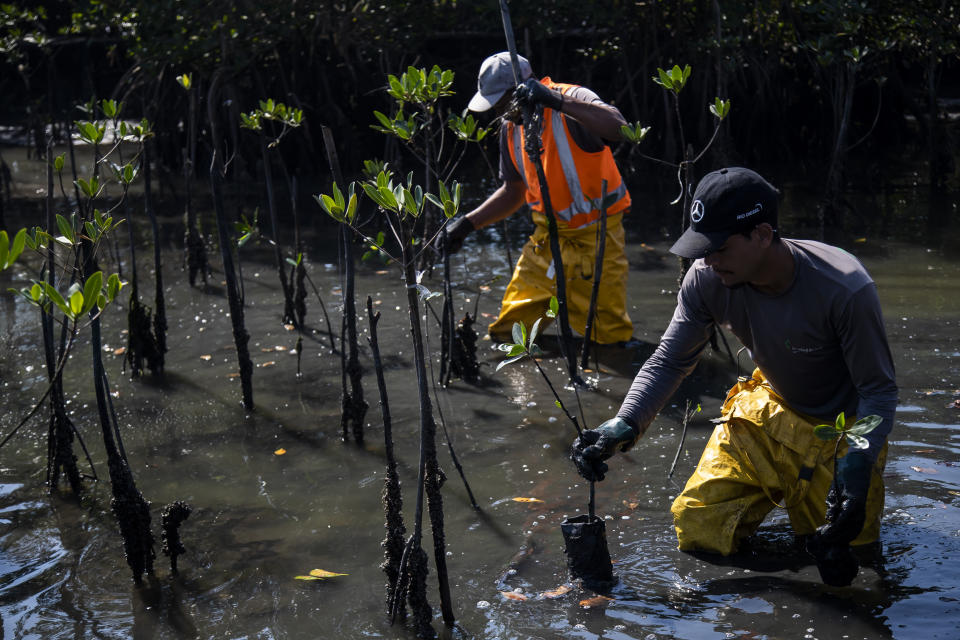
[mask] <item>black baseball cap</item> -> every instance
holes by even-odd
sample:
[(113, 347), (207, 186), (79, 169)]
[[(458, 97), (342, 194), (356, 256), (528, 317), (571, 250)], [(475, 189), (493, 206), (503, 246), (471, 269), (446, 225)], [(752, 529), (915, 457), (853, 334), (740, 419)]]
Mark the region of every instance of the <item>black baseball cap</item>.
[(776, 229), (779, 191), (754, 171), (741, 167), (728, 167), (705, 175), (697, 185), (690, 211), (690, 225), (669, 250), (674, 254), (691, 259), (701, 258), (722, 246), (731, 235), (754, 228), (759, 224), (766, 222)]

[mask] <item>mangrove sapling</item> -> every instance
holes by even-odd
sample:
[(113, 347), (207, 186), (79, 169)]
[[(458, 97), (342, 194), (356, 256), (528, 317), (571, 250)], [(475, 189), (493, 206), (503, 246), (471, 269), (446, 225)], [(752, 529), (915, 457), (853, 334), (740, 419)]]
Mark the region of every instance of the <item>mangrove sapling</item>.
[[(560, 525), (565, 542), (565, 553), (572, 578), (583, 580), (584, 585), (597, 590), (608, 590), (615, 582), (609, 552), (606, 541), (604, 520), (595, 516), (595, 482), (590, 480), (589, 490), (588, 515), (565, 519)], [(579, 437), (583, 436), (579, 422), (566, 408), (547, 375), (536, 358), (543, 353), (536, 343), (542, 318), (538, 318), (528, 334), (522, 321), (515, 323), (512, 330), (513, 343), (499, 345), (499, 349), (506, 352), (508, 358), (497, 364), (497, 370), (511, 363), (527, 358), (533, 362), (554, 396), (556, 406), (560, 408), (575, 428)], [(548, 317), (554, 316), (557, 305), (553, 297)]]
[(226, 173), (226, 168), (222, 157), (222, 139), (219, 132), (216, 105), (220, 95), (220, 81), (223, 71), (219, 69), (213, 76), (207, 98), (208, 115), (213, 150), (209, 173), (225, 280), (234, 340), (237, 353), (243, 403), (246, 410), (251, 411), (254, 407), (252, 384), (253, 365), (248, 349), (249, 335), (245, 328), (242, 297), (234, 264), (231, 238), (224, 208), (222, 192), (222, 182)]
[[(693, 167), (713, 145), (724, 119), (730, 114), (730, 101), (716, 97), (708, 109), (717, 120), (710, 139), (698, 153), (694, 154), (687, 143), (680, 111), (679, 97), (691, 74), (691, 66), (685, 65), (682, 69), (678, 64), (670, 69), (657, 68), (658, 74), (653, 77), (653, 81), (667, 91), (671, 98), (678, 129), (681, 161), (675, 163), (653, 157), (637, 152), (642, 158), (672, 167), (677, 169), (677, 177), (680, 193), (670, 204), (681, 206), (680, 235), (688, 228), (690, 223), (689, 205), (691, 174)], [(622, 126), (620, 131), (623, 138), (634, 145), (634, 153), (652, 128), (638, 123)], [(679, 283), (689, 267), (690, 261), (685, 258), (680, 258), (680, 272), (678, 278)]]
[(206, 286), (210, 268), (207, 257), (206, 246), (199, 229), (197, 217), (192, 205), (192, 189), (195, 172), (197, 134), (197, 99), (198, 91), (193, 87), (192, 74), (186, 73), (176, 77), (177, 82), (188, 94), (188, 102), (187, 137), (185, 146), (182, 152), (183, 160), (184, 194), (185, 201), (184, 218), (185, 223), (184, 246), (184, 260), (187, 267), (190, 286), (195, 286), (198, 273)]
[[(837, 417), (834, 424), (822, 424), (814, 427), (814, 435), (823, 440), (829, 441), (836, 440), (832, 456), (833, 468), (833, 477), (831, 489), (827, 501), (828, 508), (826, 515), (827, 520), (839, 526), (846, 510), (855, 512), (856, 506), (845, 506), (858, 498), (851, 497), (841, 488), (838, 470), (838, 456), (841, 443), (845, 441), (848, 445), (846, 456), (858, 455), (854, 451), (868, 449), (870, 442), (864, 437), (882, 423), (882, 418), (877, 415), (870, 415), (858, 420), (847, 428), (845, 414), (841, 412)], [(821, 578), (825, 584), (836, 586), (849, 586), (859, 571), (859, 562), (847, 542), (838, 544), (831, 534), (824, 532), (825, 527), (821, 527), (816, 533), (808, 538), (806, 546), (807, 550), (816, 560)], [(869, 485), (869, 481), (864, 489), (864, 501)], [(865, 505), (861, 505), (859, 509), (865, 509)]]
[[(408, 312), (418, 389), (420, 416), (420, 450), (414, 530), (405, 547), (401, 568), (400, 582), (410, 578), (409, 599), (416, 620), (429, 622), (429, 607), (426, 603), (425, 594), (419, 591), (425, 568), (418, 563), (422, 555), (422, 518), (425, 494), (427, 498), (434, 545), (434, 556), (441, 600), (441, 611), (444, 622), (448, 625), (455, 623), (446, 564), (446, 551), (443, 528), (443, 506), (440, 488), (445, 478), (437, 463), (436, 446), (436, 425), (433, 418), (426, 367), (424, 342), (419, 310), (420, 296), (430, 293), (419, 283), (415, 267), (417, 260), (413, 230), (426, 204), (438, 199), (427, 195), (419, 185), (414, 186), (412, 173), (408, 174), (406, 184), (394, 184), (390, 173), (382, 170), (375, 179), (364, 182), (361, 188), (385, 215), (385, 220), (401, 251), (400, 258), (389, 256), (401, 265), (407, 293)], [(322, 194), (316, 198), (326, 212), (347, 227), (356, 231), (352, 224), (356, 213), (355, 192), (349, 188), (350, 198), (345, 204), (342, 195), (338, 198)], [(395, 616), (397, 596), (404, 590), (397, 588), (390, 616)], [(357, 231), (367, 241), (373, 243), (372, 239)], [(340, 190), (334, 185), (334, 195)], [(385, 253), (387, 248), (379, 246)]]
[(601, 182), (601, 198), (594, 205), (600, 212), (597, 229), (597, 249), (594, 268), (592, 277), (593, 281), (587, 317), (585, 322), (584, 337), (584, 344), (582, 352), (580, 365), (582, 369), (588, 369), (590, 346), (592, 339), (593, 327), (602, 275), (602, 270), (605, 251), (607, 220), (606, 212), (609, 205), (616, 201), (617, 196), (613, 194), (607, 195), (607, 182), (604, 178)]
[(341, 323), (341, 432), (343, 441), (347, 441), (350, 429), (357, 444), (363, 442), (363, 424), (368, 405), (363, 396), (362, 379), (362, 369), (359, 363), (356, 323), (354, 260), (350, 227), (356, 214), (358, 201), (351, 185), (346, 203), (336, 184), (344, 184), (332, 132), (324, 125), (322, 131), (329, 165), (334, 178), (333, 197), (324, 194), (314, 197), (328, 214), (340, 221), (341, 288), (343, 299)]
[[(389, 73), (387, 94), (394, 100), (394, 111), (390, 117), (379, 111), (373, 112), (379, 123), (372, 128), (397, 139), (424, 167), (423, 191), (430, 193), (435, 180), (444, 206), (438, 201), (433, 202), (443, 214), (439, 223), (432, 209), (428, 208), (417, 225), (423, 237), (431, 239), (426, 243), (435, 246), (443, 268), (443, 284), (444, 298), (441, 325), (440, 385), (449, 385), (456, 339), (448, 246), (446, 240), (446, 222), (457, 213), (460, 201), (460, 187), (452, 177), (470, 142), (478, 143), (488, 134), (488, 129), (480, 127), (472, 115), (462, 117), (451, 113), (444, 122), (441, 99), (455, 95), (452, 89), (454, 73), (434, 65), (429, 71), (411, 66), (398, 77)], [(432, 275), (435, 254), (431, 251), (418, 255), (418, 269)], [(454, 144), (447, 146), (446, 141), (447, 128), (454, 134)], [(413, 112), (408, 115), (404, 108), (412, 104)], [(448, 194), (445, 182), (450, 182), (451, 186)]]
[(405, 527), (402, 516), (402, 496), (393, 445), (392, 422), (378, 341), (377, 326), (381, 313), (374, 314), (372, 297), (367, 296), (367, 308), (370, 331), (368, 342), (371, 348), (380, 397), (381, 414), (384, 427), (384, 441), (387, 466), (381, 498), (384, 510), (386, 534), (381, 546), (384, 550), (384, 561), (379, 565), (387, 576), (386, 593), (386, 602), (388, 613), (393, 602), (399, 603), (399, 615), (404, 618), (405, 612), (403, 602), (406, 594), (397, 594), (396, 590), (401, 586), (399, 581), (401, 564), (404, 548)]
[[(259, 136), (261, 155), (264, 170), (268, 209), (276, 267), (284, 299), (284, 307), (282, 318), (283, 323), (293, 323), (301, 329), (295, 307), (294, 295), (292, 282), (288, 281), (286, 270), (286, 263), (282, 255), (273, 186), (271, 149), (276, 149), (283, 137), (292, 129), (300, 126), (303, 116), (302, 110), (288, 107), (284, 104), (270, 99), (259, 101), (259, 107), (249, 113), (241, 113), (241, 127), (258, 132)], [(281, 128), (270, 132), (270, 141), (265, 126), (266, 122), (275, 123)], [(283, 163), (282, 157), (278, 157), (279, 163)]]

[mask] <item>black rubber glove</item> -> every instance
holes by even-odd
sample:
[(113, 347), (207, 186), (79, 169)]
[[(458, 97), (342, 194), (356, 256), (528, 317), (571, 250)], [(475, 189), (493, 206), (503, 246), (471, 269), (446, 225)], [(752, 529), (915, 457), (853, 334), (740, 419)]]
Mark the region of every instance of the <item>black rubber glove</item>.
[(864, 452), (852, 451), (837, 461), (836, 480), (827, 496), (826, 524), (822, 525), (807, 543), (807, 549), (815, 557), (823, 582), (833, 586), (849, 586), (859, 571), (859, 564), (849, 545), (859, 534), (864, 526), (866, 514), (866, 501), (871, 479), (873, 463)]
[(624, 420), (620, 418), (613, 418), (603, 423), (595, 429), (583, 431), (581, 435), (574, 441), (571, 452), (571, 458), (574, 462), (580, 475), (589, 481), (602, 481), (609, 466), (603, 461), (609, 458), (617, 451), (625, 452), (630, 449), (639, 437), (637, 430)]
[(447, 225), (446, 230), (447, 236), (446, 247), (449, 254), (457, 253), (462, 247), (464, 239), (476, 229), (466, 216), (462, 216)]
[(525, 105), (534, 105), (539, 104), (557, 111), (561, 111), (564, 100), (563, 96), (560, 92), (550, 89), (535, 79), (529, 78), (519, 85), (518, 85), (515, 91), (515, 95), (518, 102)]

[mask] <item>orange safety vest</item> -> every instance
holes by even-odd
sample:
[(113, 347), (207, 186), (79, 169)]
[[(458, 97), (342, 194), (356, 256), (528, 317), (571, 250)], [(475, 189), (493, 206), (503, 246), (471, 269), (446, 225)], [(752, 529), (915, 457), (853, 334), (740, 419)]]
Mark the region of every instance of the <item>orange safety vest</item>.
[[(601, 195), (602, 180), (607, 179), (607, 192), (617, 194), (618, 198), (607, 210), (607, 216), (623, 212), (631, 205), (631, 199), (608, 145), (598, 152), (586, 152), (575, 144), (562, 114), (549, 108), (544, 108), (541, 138), (542, 148), (541, 159), (555, 216), (562, 227), (577, 228), (588, 225), (599, 219), (600, 214), (598, 206)], [(510, 157), (524, 180), (526, 187), (526, 200), (531, 209), (544, 214), (536, 168), (525, 153), (523, 127), (508, 122), (507, 135)], [(578, 85), (553, 82), (548, 76), (540, 81), (547, 87), (565, 94)]]

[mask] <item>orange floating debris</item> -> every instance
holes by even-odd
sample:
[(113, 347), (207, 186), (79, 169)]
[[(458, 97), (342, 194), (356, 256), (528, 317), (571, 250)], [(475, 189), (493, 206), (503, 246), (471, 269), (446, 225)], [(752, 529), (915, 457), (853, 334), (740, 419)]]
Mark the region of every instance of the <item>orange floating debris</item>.
[(585, 607), (604, 606), (614, 599), (609, 597), (599, 595), (594, 597), (582, 600), (578, 603), (582, 606)]
[(114, 355), (123, 355), (126, 351), (125, 347), (118, 347), (120, 348), (116, 348), (113, 352)]
[(278, 448), (278, 449), (274, 451), (274, 454), (278, 456), (284, 455), (287, 451), (283, 448)]
[(544, 501), (540, 499), (529, 497), (515, 497), (511, 499), (516, 502), (525, 503), (543, 503)]
[(540, 594), (539, 597), (548, 599), (555, 598), (559, 597), (571, 591), (572, 587), (568, 585), (560, 585), (559, 587), (553, 590), (546, 591)]
[(525, 601), (529, 598), (522, 593), (510, 591), (501, 591), (500, 593), (504, 598), (517, 601)]

